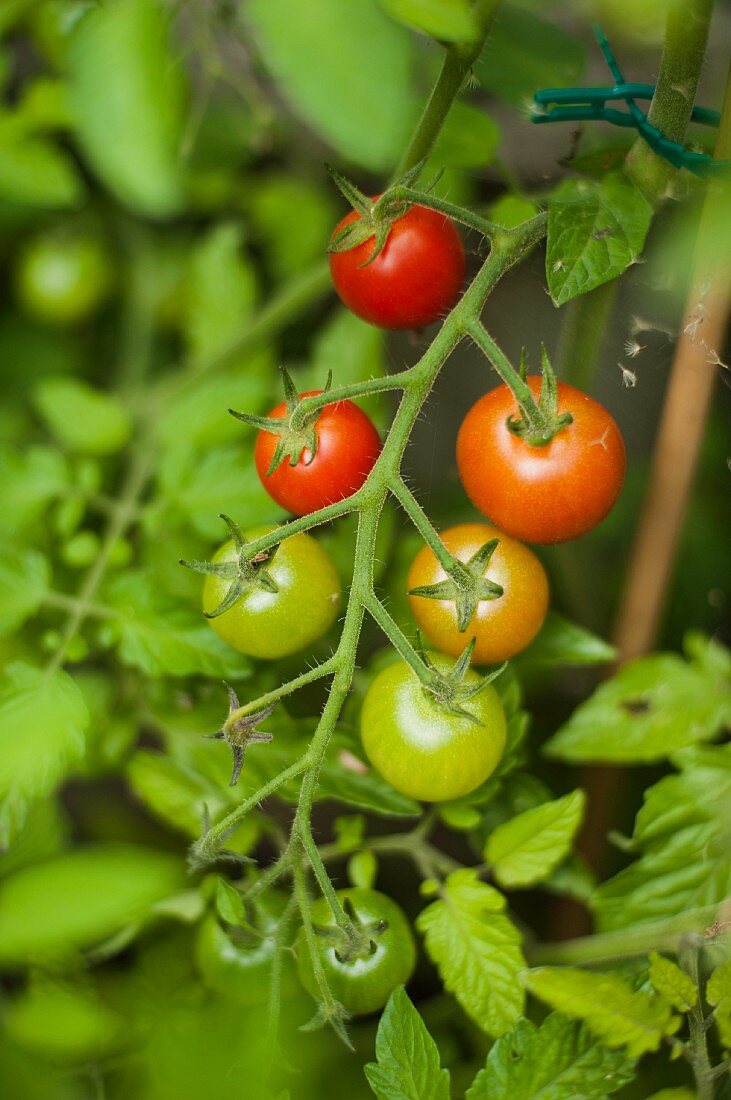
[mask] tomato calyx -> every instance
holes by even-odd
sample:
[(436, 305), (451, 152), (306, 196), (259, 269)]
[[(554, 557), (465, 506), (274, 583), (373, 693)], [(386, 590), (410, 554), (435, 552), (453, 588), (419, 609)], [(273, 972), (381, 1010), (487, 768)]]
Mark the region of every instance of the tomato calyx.
[(495, 538), (487, 542), (465, 563), (453, 556), (448, 578), (443, 581), (430, 585), (419, 586), (409, 591), (409, 595), (437, 600), (454, 602), (457, 614), (457, 624), (460, 632), (465, 632), (477, 609), (479, 603), (483, 600), (492, 600), (503, 596), (503, 587), (489, 579), (485, 574), (491, 559), (499, 543), (499, 539)]
[(330, 165), (325, 166), (337, 187), (359, 216), (334, 235), (328, 245), (328, 253), (347, 252), (374, 238), (374, 247), (368, 259), (359, 266), (366, 267), (376, 259), (385, 246), (393, 223), (405, 215), (414, 203), (391, 194), (394, 189), (400, 187), (411, 187), (416, 181), (424, 165), (424, 160), (407, 172), (386, 191), (373, 199), (365, 195), (349, 180)]
[(274, 546), (252, 557), (247, 549), (248, 543), (239, 526), (228, 516), (222, 513), (219, 517), (227, 524), (237, 555), (237, 560), (220, 562), (179, 560), (179, 564), (200, 573), (215, 575), (231, 582), (221, 603), (211, 612), (204, 611), (205, 618), (212, 619), (223, 614), (236, 604), (241, 597), (253, 588), (257, 587), (271, 593), (277, 593), (278, 587), (268, 570), (279, 546)]
[(332, 947), (338, 961), (346, 965), (357, 960), (371, 957), (377, 949), (377, 940), (388, 930), (388, 922), (383, 918), (370, 921), (362, 920), (356, 912), (351, 900), (345, 897), (343, 905), (348, 921), (346, 927), (313, 925), (315, 933)]
[(464, 681), (471, 670), (471, 659), (477, 640), (473, 637), (448, 673), (437, 669), (422, 645), (420, 638), (417, 634), (417, 646), (420, 656), (430, 673), (430, 680), (422, 686), (425, 694), (440, 707), (450, 713), (467, 719), (478, 726), (482, 724), (475, 714), (462, 705), (478, 695), (505, 670), (508, 662), (503, 662), (499, 667), (482, 677), (476, 685), (469, 685)]
[(521, 361), (518, 373), (523, 384), (519, 392), (508, 382), (520, 410), (520, 415), (508, 417), (507, 424), (509, 431), (530, 445), (538, 447), (548, 445), (554, 437), (574, 421), (570, 412), (558, 413), (558, 390), (556, 377), (545, 347), (542, 347), (541, 389), (537, 402), (525, 383), (527, 370), (525, 351), (521, 355)]
[[(305, 412), (302, 408), (302, 397), (297, 391), (291, 376), (284, 366), (280, 366), (286, 401), (286, 417), (264, 417), (228, 409), (231, 415), (248, 425), (277, 436), (278, 440), (268, 468), (266, 472), (269, 477), (284, 461), (294, 468), (301, 460), (307, 466), (314, 460), (318, 447), (318, 438), (316, 424), (321, 414), (321, 409)], [(328, 394), (332, 384), (332, 373), (329, 372), (325, 386), (321, 393)]]
[(270, 743), (273, 739), (273, 734), (257, 729), (258, 724), (270, 716), (274, 709), (273, 704), (255, 713), (247, 715), (240, 715), (240, 704), (234, 689), (226, 683), (229, 699), (229, 715), (222, 728), (214, 734), (206, 735), (207, 739), (224, 740), (232, 750), (233, 760), (232, 774), (229, 786), (233, 787), (237, 784), (244, 762), (246, 748), (250, 745)]

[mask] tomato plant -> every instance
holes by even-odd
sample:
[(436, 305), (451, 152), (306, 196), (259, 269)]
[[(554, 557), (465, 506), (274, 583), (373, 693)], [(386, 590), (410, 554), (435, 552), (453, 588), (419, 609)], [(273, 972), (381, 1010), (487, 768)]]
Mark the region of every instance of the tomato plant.
[[(573, 421), (544, 445), (534, 445), (512, 432), (510, 420), (518, 415), (515, 399), (507, 385), (498, 386), (478, 400), (461, 423), (457, 445), (457, 464), (462, 485), (475, 506), (504, 532), (528, 543), (557, 543), (576, 538), (593, 529), (610, 512), (620, 492), (624, 478), (626, 460), (623, 439), (614, 419), (600, 404), (571, 385), (558, 382), (558, 412), (569, 413)], [(535, 397), (540, 392), (540, 379), (533, 375), (526, 380)]]
[[(343, 303), (363, 320), (386, 329), (421, 329), (443, 317), (455, 303), (465, 278), (466, 264), (461, 239), (453, 223), (438, 212), (416, 204), (393, 222), (382, 250), (375, 255), (375, 235), (347, 251), (330, 253), (329, 261), (334, 286)], [(338, 223), (333, 236), (360, 218), (355, 209)]]
[[(410, 606), (417, 624), (431, 644), (443, 653), (458, 657), (471, 637), (476, 640), (472, 656), (474, 664), (499, 663), (521, 651), (531, 642), (542, 626), (548, 609), (549, 591), (545, 571), (536, 556), (525, 546), (494, 528), (483, 524), (460, 524), (446, 530), (439, 536), (445, 547), (458, 561), (469, 562), (489, 540), (498, 539), (497, 545), (490, 557), (487, 573), (491, 581), (502, 589), (502, 593), (486, 599), (479, 599), (465, 629), (459, 630), (457, 603), (458, 587), (449, 584), (449, 578), (430, 547), (423, 547), (412, 563), (407, 579)], [(439, 585), (447, 598), (432, 598), (414, 591)]]
[[(364, 483), (381, 450), (380, 438), (370, 418), (352, 402), (345, 400), (325, 407), (312, 425), (314, 451), (306, 445), (298, 454), (284, 455), (276, 465), (275, 455), (281, 437), (272, 432), (260, 431), (256, 440), (255, 461), (260, 480), (272, 498), (289, 511), (297, 515), (304, 515), (350, 496)], [(268, 414), (271, 419), (282, 420), (287, 412), (287, 404), (283, 401)], [(319, 396), (322, 390), (304, 392), (301, 397)]]
[[(370, 684), (363, 703), (360, 722), (362, 742), (368, 759), (397, 791), (422, 801), (441, 802), (460, 797), (475, 789), (493, 772), (502, 755), (506, 738), (506, 724), (502, 706), (496, 692), (489, 685), (460, 707), (452, 709), (429, 693), (406, 662), (400, 661), (382, 669)], [(464, 682), (466, 688), (477, 687), (481, 679), (474, 673), (468, 673)], [(447, 669), (450, 663), (445, 658), (435, 657), (436, 669)]]
[[(335, 567), (326, 551), (310, 536), (303, 534), (289, 539), (272, 551), (264, 561), (257, 563), (241, 581), (241, 593), (234, 603), (222, 612), (216, 613), (231, 592), (231, 578), (214, 572), (206, 575), (203, 591), (203, 608), (214, 631), (238, 651), (257, 658), (272, 659), (298, 652), (326, 633), (336, 620), (340, 603), (340, 583)], [(229, 540), (218, 548), (212, 559), (213, 566), (228, 563), (238, 565), (239, 554), (234, 540)], [(268, 534), (273, 528), (257, 528), (246, 533), (252, 539)]]
[[(318, 937), (318, 955), (326, 979), (336, 999), (348, 1013), (355, 1015), (369, 1014), (382, 1008), (395, 988), (409, 981), (416, 963), (416, 947), (409, 922), (400, 907), (389, 897), (372, 889), (352, 888), (338, 892), (338, 898), (355, 926), (351, 944), (334, 922), (331, 910), (323, 898), (312, 906), (312, 917)], [(300, 980), (314, 997), (319, 996), (319, 987), (303, 931), (297, 937), (297, 955)]]

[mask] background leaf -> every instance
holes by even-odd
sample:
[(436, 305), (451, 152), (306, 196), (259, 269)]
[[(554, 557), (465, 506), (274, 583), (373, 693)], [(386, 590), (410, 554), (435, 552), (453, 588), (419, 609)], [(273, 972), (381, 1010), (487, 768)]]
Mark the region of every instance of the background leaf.
[(468, 0), (381, 0), (381, 4), (392, 17), (412, 28), (423, 32), (440, 41), (457, 42), (469, 42), (476, 34), (476, 24)]
[(485, 848), (485, 859), (489, 863), (498, 882), (506, 888), (531, 885), (549, 876), (551, 872), (567, 855), (582, 819), (585, 802), (584, 791), (576, 790), (563, 797), (528, 810), (496, 828), (488, 838)]
[(121, 449), (127, 441), (131, 432), (131, 423), (123, 405), (116, 397), (96, 389), (77, 379), (61, 377), (47, 377), (40, 382), (34, 392), (34, 403), (49, 430), (63, 447), (69, 450), (87, 454), (104, 455), (113, 453)]
[(0, 554), (0, 637), (10, 634), (29, 618), (34, 615), (40, 606), (50, 580), (50, 569), (47, 559), (38, 551), (26, 551), (19, 554)]

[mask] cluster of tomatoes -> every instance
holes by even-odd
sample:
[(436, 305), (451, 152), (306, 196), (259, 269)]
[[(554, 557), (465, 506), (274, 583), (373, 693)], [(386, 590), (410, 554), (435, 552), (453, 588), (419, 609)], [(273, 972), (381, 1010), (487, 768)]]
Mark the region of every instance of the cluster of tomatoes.
[[(468, 412), (458, 433), (457, 466), (466, 494), (491, 523), (469, 522), (445, 530), (440, 537), (451, 557), (465, 566), (461, 582), (448, 574), (429, 545), (416, 555), (408, 575), (410, 608), (420, 629), (437, 652), (429, 658), (432, 670), (447, 677), (470, 641), (473, 665), (496, 665), (525, 648), (541, 628), (548, 608), (548, 581), (540, 561), (524, 543), (545, 544), (573, 539), (592, 529), (610, 510), (621, 488), (625, 465), (624, 444), (615, 422), (602, 406), (571, 386), (558, 383), (558, 414), (571, 413), (571, 422), (546, 443), (535, 446), (512, 430), (517, 401), (506, 384), (486, 393)], [(448, 708), (426, 690), (404, 659), (384, 667), (371, 682), (361, 710), (361, 736), (367, 758), (397, 791), (424, 801), (447, 801), (471, 792), (493, 772), (505, 748), (506, 722), (498, 694), (471, 668), (460, 681), (465, 705)], [(369, 240), (330, 255), (333, 284), (344, 303), (364, 320), (388, 329), (421, 328), (439, 319), (455, 304), (465, 275), (465, 254), (453, 223), (433, 210), (413, 205), (391, 228), (384, 247), (373, 258)], [(211, 620), (214, 629), (237, 649), (256, 657), (276, 658), (303, 648), (330, 628), (338, 614), (340, 591), (337, 573), (326, 551), (311, 536), (301, 533), (283, 541), (265, 568), (274, 585), (252, 583), (235, 604)], [(344, 399), (325, 406), (314, 423), (316, 447), (278, 454), (280, 426), (286, 425), (291, 406), (279, 404), (268, 416), (279, 425), (260, 429), (254, 456), (261, 481), (274, 500), (294, 515), (306, 515), (353, 494), (364, 484), (380, 455), (382, 445), (373, 423), (354, 403)], [(323, 898), (313, 907), (313, 919), (329, 933), (318, 939), (320, 959), (332, 993), (351, 1015), (381, 1009), (394, 987), (409, 980), (416, 958), (410, 925), (397, 904), (377, 891), (356, 888), (339, 893), (363, 939), (363, 949), (343, 955), (332, 913)], [(235, 943), (213, 917), (199, 937), (199, 965), (210, 983), (247, 1001), (260, 984), (252, 972), (269, 965), (273, 942), (264, 928), (255, 948)], [(216, 574), (205, 577), (204, 610), (210, 615), (226, 598), (228, 579)], [(305, 944), (297, 954), (301, 982), (316, 996), (318, 987)], [(231, 540), (218, 550), (216, 562), (236, 561), (239, 550)], [(354, 211), (337, 227), (336, 233), (359, 217)], [(541, 380), (532, 376), (527, 382), (537, 397)]]

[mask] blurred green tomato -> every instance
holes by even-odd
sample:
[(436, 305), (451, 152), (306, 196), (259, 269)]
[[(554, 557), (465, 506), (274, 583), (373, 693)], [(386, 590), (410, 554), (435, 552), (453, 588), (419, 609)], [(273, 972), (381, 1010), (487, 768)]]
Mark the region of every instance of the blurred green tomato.
[(72, 235), (60, 234), (39, 235), (28, 240), (19, 256), (15, 274), (17, 294), (22, 305), (27, 312), (42, 322), (60, 326), (73, 325), (85, 320), (92, 315), (108, 295), (112, 282), (112, 261), (98, 236), (85, 233)]

